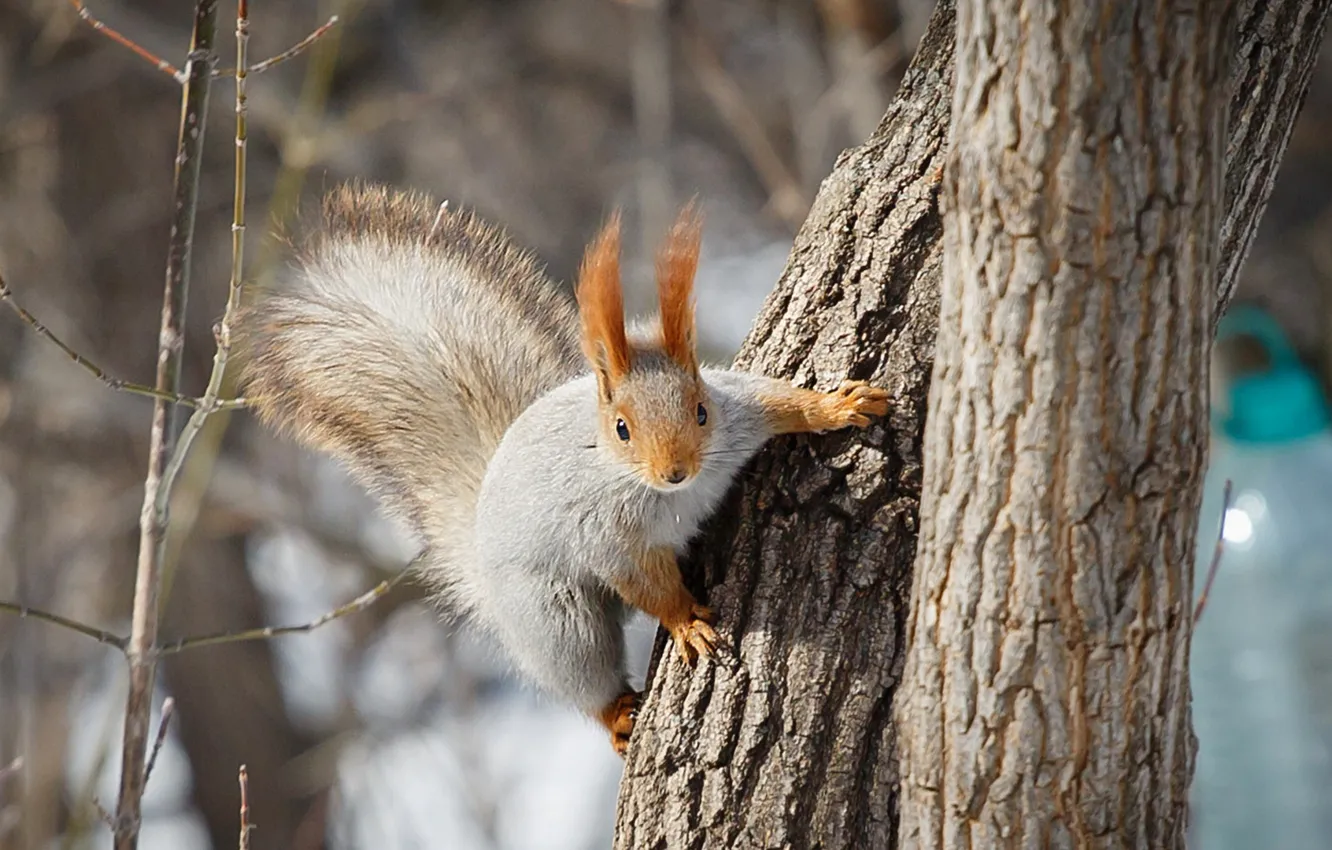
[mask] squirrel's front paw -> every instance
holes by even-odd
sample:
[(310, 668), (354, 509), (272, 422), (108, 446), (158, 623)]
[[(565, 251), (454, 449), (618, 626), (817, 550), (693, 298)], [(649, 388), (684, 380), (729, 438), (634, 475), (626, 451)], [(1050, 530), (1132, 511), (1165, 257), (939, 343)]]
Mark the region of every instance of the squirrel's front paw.
[(688, 616), (674, 623), (665, 624), (682, 659), (687, 665), (692, 666), (700, 655), (711, 656), (721, 641), (712, 626), (716, 619), (714, 612), (705, 606), (692, 604)]
[(601, 711), (600, 720), (610, 733), (612, 745), (617, 754), (624, 758), (636, 721), (637, 713), (641, 703), (642, 696), (639, 692), (628, 691), (614, 700)]
[(835, 427), (842, 428), (849, 426), (863, 428), (869, 425), (871, 416), (881, 416), (887, 413), (889, 394), (886, 390), (869, 385), (866, 381), (848, 380), (842, 383), (837, 390), (826, 395), (827, 412)]

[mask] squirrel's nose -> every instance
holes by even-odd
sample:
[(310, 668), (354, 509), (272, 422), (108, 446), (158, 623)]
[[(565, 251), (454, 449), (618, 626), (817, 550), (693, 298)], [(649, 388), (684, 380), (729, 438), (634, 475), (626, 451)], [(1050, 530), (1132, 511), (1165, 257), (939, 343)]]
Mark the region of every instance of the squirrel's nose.
[(671, 470), (666, 477), (667, 482), (671, 484), (678, 484), (684, 481), (686, 477), (685, 471), (681, 468), (678, 467)]

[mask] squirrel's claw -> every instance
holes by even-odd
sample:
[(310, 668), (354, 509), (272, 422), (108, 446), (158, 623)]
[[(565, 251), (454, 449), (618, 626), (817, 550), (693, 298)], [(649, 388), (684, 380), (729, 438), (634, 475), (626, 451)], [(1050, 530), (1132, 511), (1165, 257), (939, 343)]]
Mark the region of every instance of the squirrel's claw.
[(865, 381), (849, 380), (843, 382), (836, 391), (828, 394), (828, 399), (833, 411), (834, 418), (840, 420), (841, 427), (852, 426), (862, 429), (870, 424), (870, 417), (886, 415), (888, 408), (889, 393), (884, 389), (872, 386)]
[(681, 658), (687, 666), (694, 666), (699, 656), (711, 656), (721, 643), (720, 637), (711, 625), (716, 621), (715, 612), (705, 606), (694, 604), (691, 609), (689, 617), (678, 624), (669, 628), (670, 632)]

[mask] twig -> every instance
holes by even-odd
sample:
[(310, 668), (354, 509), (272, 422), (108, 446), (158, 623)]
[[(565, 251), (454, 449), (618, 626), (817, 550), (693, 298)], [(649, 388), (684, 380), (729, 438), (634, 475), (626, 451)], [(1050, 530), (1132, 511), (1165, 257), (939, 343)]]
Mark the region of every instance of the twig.
[(96, 724), (96, 742), (90, 741), (93, 758), (81, 771), (83, 775), (74, 779), (77, 784), (77, 790), (71, 790), (71, 800), (87, 801), (87, 805), (79, 805), (72, 813), (78, 818), (72, 822), (68, 831), (72, 836), (84, 833), (89, 825), (88, 810), (114, 833), (116, 827), (115, 820), (102, 804), (99, 796), (95, 790), (100, 784), (99, 779), (105, 775), (107, 765), (113, 756), (118, 720), (112, 712), (106, 712), (104, 718), (99, 718)]
[[(333, 621), (363, 610), (384, 596), (408, 577), (420, 560), (419, 556), (391, 578), (386, 579), (351, 601), (304, 624), (258, 628), (239, 632), (233, 632), (183, 638), (159, 646), (152, 655), (158, 658), (196, 648), (226, 643), (252, 641), (298, 633), (311, 632)], [(60, 615), (12, 602), (0, 600), (0, 610), (13, 613), (20, 617), (40, 620), (74, 631), (125, 653), (130, 639)], [(157, 752), (174, 704), (169, 698), (163, 709), (163, 718), (154, 750), (145, 769), (145, 782)]]
[(16, 614), (21, 618), (30, 618), (43, 621), (69, 629), (125, 652), (127, 644), (126, 638), (63, 616), (9, 601), (0, 601), (0, 610)]
[(216, 346), (209, 380), (199, 406), (191, 414), (180, 434), (179, 441), (164, 469), (162, 485), (157, 494), (157, 510), (164, 516), (168, 508), (172, 488), (194, 440), (202, 429), (220, 395), (232, 344), (231, 326), (240, 301), (244, 262), (245, 206), (247, 183), (247, 125), (246, 121), (248, 66), (247, 62), (249, 34), (248, 0), (238, 0), (236, 34), (237, 65), (235, 75), (235, 113), (236, 119), (232, 238), (232, 267), (227, 300), (222, 317), (213, 329)]
[(238, 779), (240, 791), (240, 823), (239, 850), (249, 850), (250, 843), (249, 838), (250, 831), (255, 827), (249, 823), (248, 778), (248, 773), (246, 765), (242, 764), (238, 772)]
[[(163, 399), (155, 399), (150, 436), (149, 461), (145, 482), (131, 631), (126, 651), (129, 663), (129, 689), (126, 707), (114, 850), (136, 850), (140, 828), (145, 763), (156, 671), (156, 648), (169, 486), (163, 475), (175, 443), (168, 421), (169, 407)], [(196, 0), (178, 138), (173, 199), (173, 215), (164, 288), (155, 389), (177, 394), (183, 341), (183, 324), (188, 288), (198, 196), (202, 147), (205, 136), (218, 0)]]
[[(343, 27), (335, 27), (312, 47), (305, 65), (304, 80), (293, 111), (283, 116), (280, 146), (280, 166), (269, 198), (267, 218), (276, 223), (294, 214), (306, 174), (312, 166), (317, 143), (310, 129), (322, 121), (339, 49)], [(171, 595), (175, 572), (190, 538), (224, 438), (230, 423), (230, 411), (223, 411), (210, 417), (192, 446), (188, 461), (182, 469), (173, 488), (171, 504), (172, 526), (168, 538), (161, 603), (165, 608)], [(259, 244), (258, 257), (248, 263), (248, 277), (263, 277), (272, 268), (280, 241), (270, 233)], [(342, 22), (363, 0), (333, 0), (333, 8)], [(225, 394), (235, 394), (235, 371), (229, 369), (222, 379)]]
[[(150, 386), (126, 381), (111, 375), (57, 336), (31, 313), (18, 303), (2, 274), (0, 274), (0, 300), (6, 303), (15, 314), (39, 335), (56, 346), (76, 364), (111, 389), (161, 400), (194, 408), (202, 406), (200, 399), (174, 392), (162, 391)], [(216, 403), (214, 410), (244, 408), (248, 402), (242, 398), (230, 399), (219, 399)]]
[(144, 59), (171, 77), (179, 84), (184, 85), (188, 76), (173, 65), (107, 25), (92, 15), (81, 0), (69, 0), (81, 19), (88, 23), (92, 28)]
[(1220, 528), (1218, 532), (1212, 557), (1202, 590), (1196, 604), (1193, 616), (1194, 626), (1200, 621), (1212, 586), (1217, 573), (1224, 549), (1224, 533), (1226, 517), (1231, 501), (1232, 481), (1227, 479), (1224, 486)]
[[(290, 48), (268, 59), (249, 67), (248, 73), (253, 74), (262, 73), (298, 55), (322, 37), (334, 26), (340, 21), (338, 15), (332, 15), (326, 22)], [(214, 77), (232, 77), (236, 75), (236, 67), (214, 71)]]
[(99, 820), (109, 828), (114, 831), (116, 828), (116, 820), (101, 802), (100, 799), (95, 796), (90, 800)]
[(297, 625), (258, 628), (244, 631), (182, 638), (162, 645), (158, 651), (159, 657), (205, 646), (267, 639), (290, 634), (311, 632), (333, 621), (363, 610), (385, 595), (407, 577), (420, 560), (420, 556), (392, 578), (382, 581), (374, 587), (353, 600), (306, 623)]
[(159, 754), (164, 744), (165, 740), (174, 711), (174, 699), (168, 696), (164, 701), (157, 734), (145, 768), (144, 782), (145, 786), (149, 780)]

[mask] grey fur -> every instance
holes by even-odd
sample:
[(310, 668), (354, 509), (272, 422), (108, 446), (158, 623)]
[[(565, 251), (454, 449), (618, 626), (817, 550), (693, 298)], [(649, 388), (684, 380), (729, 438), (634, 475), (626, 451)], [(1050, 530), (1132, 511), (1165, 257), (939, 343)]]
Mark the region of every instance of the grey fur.
[(631, 540), (683, 552), (701, 524), (716, 508), (739, 470), (773, 434), (756, 399), (760, 391), (786, 386), (772, 379), (731, 371), (703, 369), (713, 427), (709, 446), (726, 447), (705, 455), (700, 473), (684, 487), (669, 491), (654, 490), (607, 451), (597, 427), (597, 390), (593, 376), (582, 376), (542, 396), (513, 423), (488, 466), (477, 504), (475, 575), (466, 580), (480, 587), (478, 613), (511, 653), (523, 673), (554, 694), (593, 714), (625, 690), (622, 623), (626, 610), (609, 586), (617, 572), (636, 568)]

